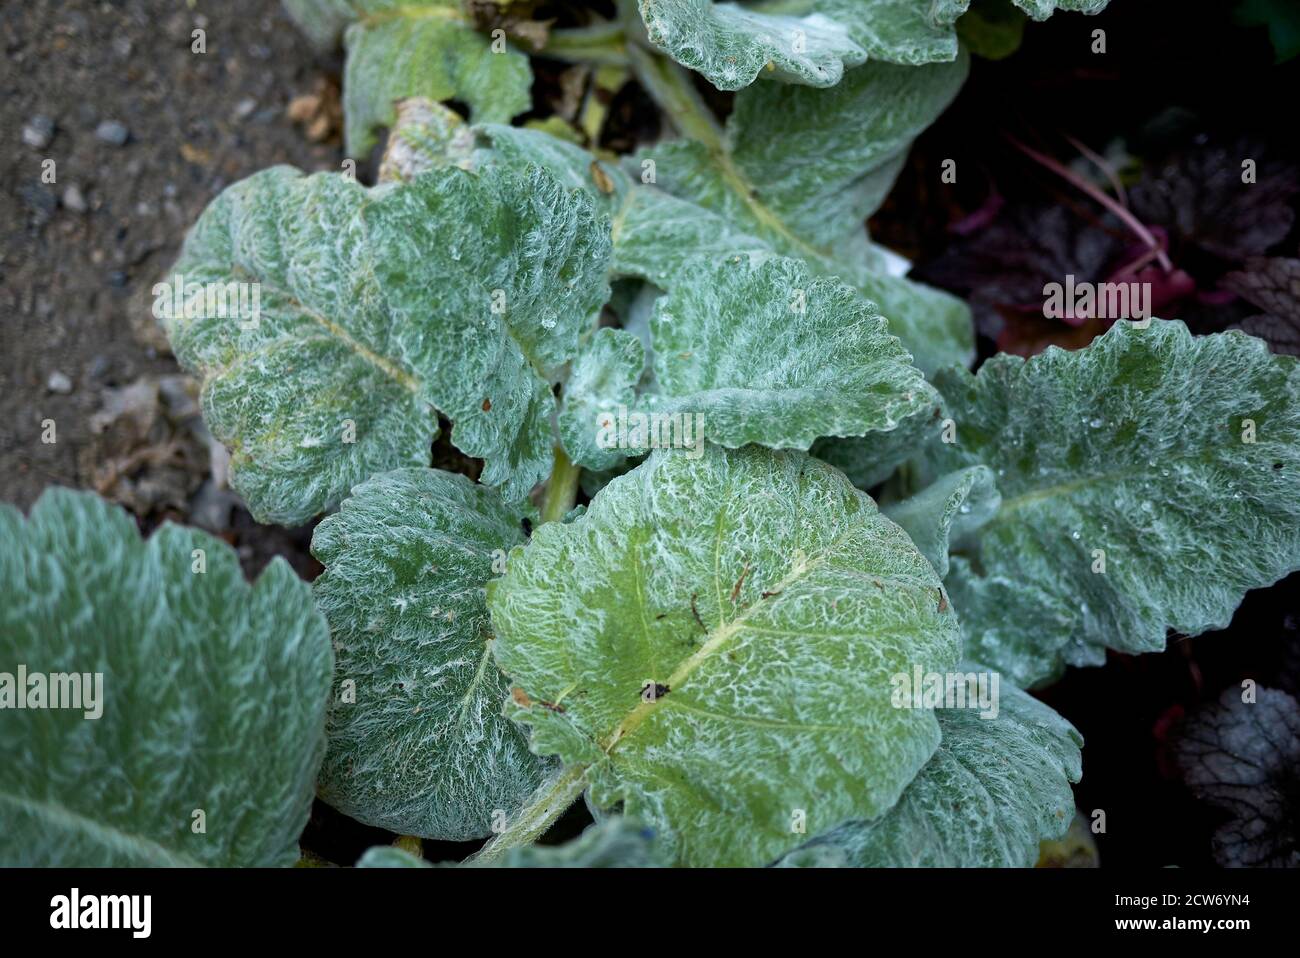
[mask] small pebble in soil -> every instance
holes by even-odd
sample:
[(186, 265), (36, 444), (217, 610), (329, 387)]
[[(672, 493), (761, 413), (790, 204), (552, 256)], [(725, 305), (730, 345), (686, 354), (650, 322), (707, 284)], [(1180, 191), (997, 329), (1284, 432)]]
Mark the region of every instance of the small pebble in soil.
[(49, 375), (47, 382), (47, 387), (50, 392), (61, 394), (70, 394), (74, 388), (71, 380), (66, 374), (56, 370)]
[(85, 197), (81, 189), (76, 184), (72, 184), (65, 189), (62, 196), (62, 204), (64, 208), (77, 213), (85, 212), (88, 207)]
[(32, 117), (22, 129), (22, 139), (26, 145), (35, 149), (43, 149), (48, 145), (52, 138), (54, 131), (54, 121), (47, 116), (38, 114)]
[(98, 139), (116, 146), (124, 146), (128, 140), (130, 135), (128, 128), (121, 122), (114, 120), (106, 120), (99, 123), (96, 129), (95, 134)]

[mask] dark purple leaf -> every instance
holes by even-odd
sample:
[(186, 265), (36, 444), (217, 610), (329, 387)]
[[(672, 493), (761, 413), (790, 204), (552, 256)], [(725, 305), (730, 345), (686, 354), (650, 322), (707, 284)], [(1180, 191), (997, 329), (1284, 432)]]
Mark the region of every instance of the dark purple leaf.
[(1216, 704), (1197, 711), (1186, 722), (1174, 750), (1186, 783), (1199, 798), (1227, 812), (1230, 816), (1213, 837), (1215, 859), (1226, 867), (1300, 867), (1300, 705), (1285, 692), (1258, 688), (1255, 702), (1243, 702), (1241, 688), (1228, 688)]
[[(1130, 190), (1131, 210), (1144, 222), (1164, 227), (1170, 236), (1175, 260), (1188, 245), (1233, 262), (1260, 255), (1287, 237), (1296, 216), (1288, 202), (1300, 187), (1300, 172), (1293, 163), (1269, 156), (1265, 146), (1245, 139), (1229, 144), (1202, 144), (1174, 155), (1156, 174), (1148, 176)], [(1255, 161), (1255, 183), (1243, 183), (1243, 162)]]
[(1063, 282), (1071, 274), (1077, 282), (1102, 282), (1111, 261), (1124, 249), (1124, 242), (1107, 230), (1083, 220), (1059, 205), (1007, 205), (986, 227), (964, 235), (936, 259), (913, 270), (913, 277), (969, 298), (979, 332), (1011, 350), (1022, 337), (1015, 330), (1023, 325), (1038, 330), (1028, 337), (1036, 341), (1044, 332), (1071, 335), (1061, 322), (1044, 320), (1044, 285)]
[(1222, 286), (1266, 312), (1262, 315), (1252, 316), (1238, 323), (1236, 327), (1267, 341), (1274, 352), (1300, 356), (1300, 259), (1274, 258), (1258, 258), (1248, 261), (1242, 270), (1228, 274), (1222, 281)]

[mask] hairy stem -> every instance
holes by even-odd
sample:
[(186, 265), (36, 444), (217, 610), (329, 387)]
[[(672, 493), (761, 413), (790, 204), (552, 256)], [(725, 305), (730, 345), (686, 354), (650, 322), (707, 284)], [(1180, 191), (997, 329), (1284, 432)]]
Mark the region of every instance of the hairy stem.
[(634, 74), (639, 82), (682, 136), (696, 140), (712, 151), (721, 153), (722, 149), (722, 128), (694, 87), (688, 72), (665, 57), (658, 57), (634, 44), (629, 44), (627, 48)]
[(624, 66), (628, 65), (629, 57), (624, 29), (619, 22), (608, 22), (586, 27), (554, 30), (550, 32), (546, 45), (538, 55), (571, 63)]
[(542, 523), (562, 520), (567, 513), (573, 509), (576, 499), (581, 468), (571, 461), (561, 446), (557, 444), (554, 448), (554, 462), (552, 471), (548, 481), (545, 498), (541, 512)]
[(498, 834), (479, 851), (465, 861), (467, 865), (489, 865), (495, 863), (510, 849), (535, 842), (581, 795), (587, 785), (588, 766), (584, 764), (562, 768), (557, 775), (538, 789), (505, 830)]

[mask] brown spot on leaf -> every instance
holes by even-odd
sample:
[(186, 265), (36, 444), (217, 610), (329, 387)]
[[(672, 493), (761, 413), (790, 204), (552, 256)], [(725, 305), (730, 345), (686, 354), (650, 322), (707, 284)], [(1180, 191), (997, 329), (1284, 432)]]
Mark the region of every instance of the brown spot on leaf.
[(592, 178), (600, 192), (607, 195), (614, 193), (614, 184), (609, 176), (600, 165), (598, 161), (593, 160), (590, 165), (590, 170)]
[(735, 603), (738, 597), (744, 581), (750, 571), (750, 566), (747, 562), (744, 566), (741, 574), (734, 586), (731, 595), (731, 602)]

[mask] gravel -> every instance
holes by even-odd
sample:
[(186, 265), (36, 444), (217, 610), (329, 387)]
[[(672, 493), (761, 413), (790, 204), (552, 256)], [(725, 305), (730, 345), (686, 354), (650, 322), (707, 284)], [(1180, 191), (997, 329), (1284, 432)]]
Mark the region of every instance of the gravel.
[(50, 392), (65, 395), (70, 394), (73, 390), (73, 384), (70, 378), (61, 371), (56, 370), (50, 373), (47, 382), (47, 387)]
[(76, 184), (72, 184), (65, 189), (62, 195), (62, 204), (64, 208), (70, 211), (80, 213), (85, 212), (88, 208), (88, 204), (82, 191)]
[(22, 127), (22, 140), (28, 146), (34, 149), (43, 149), (49, 145), (54, 133), (55, 125), (52, 119), (47, 116), (39, 114), (34, 116)]
[(131, 135), (126, 125), (116, 120), (107, 120), (100, 122), (94, 133), (98, 139), (116, 146), (124, 146)]

